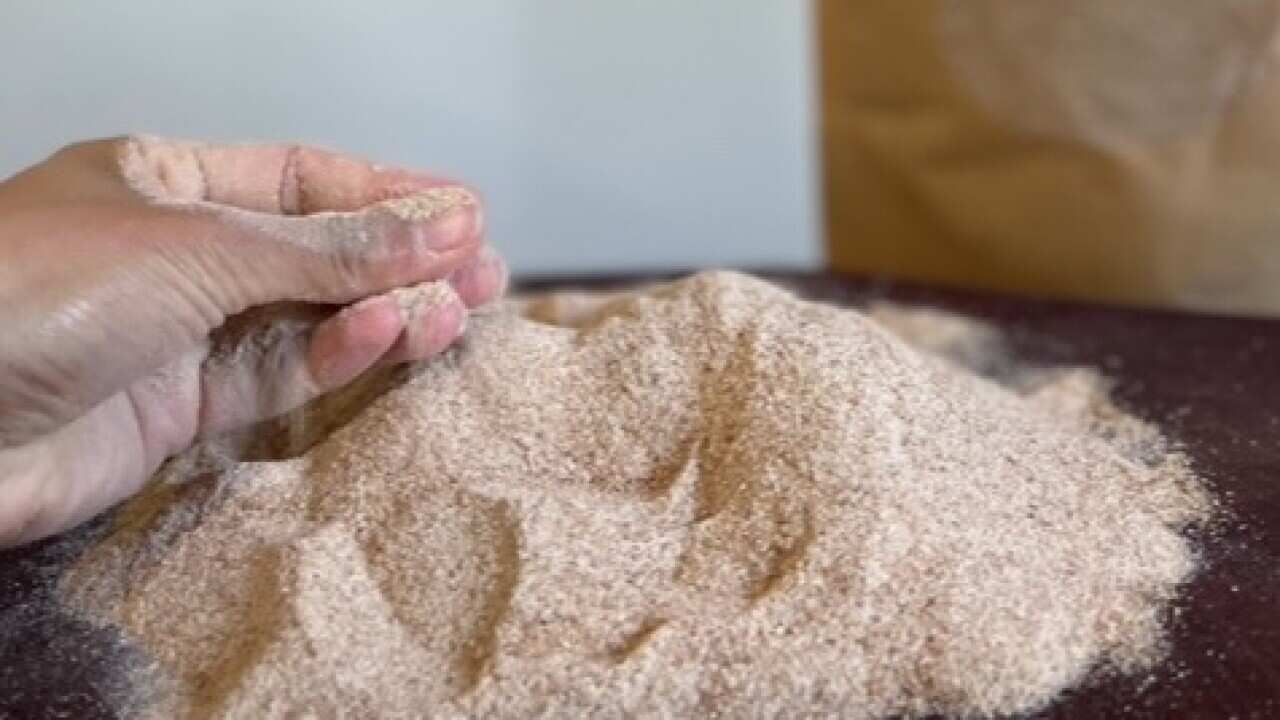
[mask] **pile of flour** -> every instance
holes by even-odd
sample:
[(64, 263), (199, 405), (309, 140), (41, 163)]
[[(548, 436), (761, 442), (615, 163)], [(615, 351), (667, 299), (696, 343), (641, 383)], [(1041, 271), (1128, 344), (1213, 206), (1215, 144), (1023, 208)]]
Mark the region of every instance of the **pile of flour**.
[(114, 531), (86, 554), (62, 584), (67, 601), (88, 618), (118, 626), (154, 660), (138, 670), (133, 710), (160, 717), (405, 716), (850, 716), (1011, 713), (1036, 708), (1100, 667), (1129, 673), (1151, 667), (1164, 651), (1160, 617), (1196, 563), (1181, 530), (1210, 516), (1211, 502), (1180, 456), (1167, 450), (1156, 430), (1115, 410), (1090, 372), (1054, 373), (1010, 390), (895, 337), (886, 325), (920, 332), (921, 317), (881, 312), (877, 322), (860, 313), (806, 302), (756, 279), (729, 273), (709, 273), (607, 302), (559, 321), (546, 305), (474, 315), (465, 342), (445, 358), (421, 367), (299, 458), (278, 462), (239, 462), (187, 483), (160, 483), (124, 508)]

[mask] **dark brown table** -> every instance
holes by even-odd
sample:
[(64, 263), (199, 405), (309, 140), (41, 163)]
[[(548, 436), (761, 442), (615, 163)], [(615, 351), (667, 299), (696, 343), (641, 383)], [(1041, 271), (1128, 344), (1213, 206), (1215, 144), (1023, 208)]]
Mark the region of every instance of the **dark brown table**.
[[(1169, 621), (1174, 645), (1169, 660), (1148, 677), (1100, 677), (1067, 694), (1035, 718), (1280, 718), (1280, 320), (1215, 317), (1024, 300), (820, 274), (774, 276), (816, 298), (854, 306), (876, 298), (939, 306), (986, 319), (1006, 330), (1014, 356), (1030, 363), (1091, 365), (1101, 367), (1118, 382), (1114, 393), (1122, 407), (1154, 421), (1185, 446), (1199, 471), (1210, 481), (1234, 518), (1225, 527), (1199, 538), (1208, 567), (1194, 579)], [(0, 718), (111, 718), (105, 698), (118, 678), (120, 640), (107, 631), (94, 630), (60, 613), (48, 590), (49, 581), (105, 521), (36, 546), (0, 553)], [(560, 279), (524, 282), (529, 289), (570, 282), (585, 288), (612, 284), (627, 278)]]

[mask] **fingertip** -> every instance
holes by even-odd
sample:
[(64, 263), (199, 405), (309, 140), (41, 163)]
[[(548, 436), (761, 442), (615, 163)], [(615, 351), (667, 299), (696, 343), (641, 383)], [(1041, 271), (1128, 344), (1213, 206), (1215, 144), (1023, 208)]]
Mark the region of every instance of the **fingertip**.
[(480, 238), (481, 212), (477, 206), (464, 206), (450, 211), (427, 226), (424, 231), (428, 245), (434, 249), (451, 249), (478, 243)]
[(480, 249), (472, 260), (455, 271), (450, 278), (451, 283), (465, 305), (471, 309), (493, 301), (504, 294), (509, 280), (509, 273), (505, 262), (492, 247), (485, 246)]
[(397, 239), (410, 241), (412, 246), (438, 252), (453, 250), (478, 243), (483, 223), (481, 210), (469, 192), (459, 188), (440, 188), (438, 193), (422, 193), (386, 201), (374, 206), (373, 211), (391, 217)]
[(446, 350), (465, 330), (467, 313), (465, 307), (459, 302), (454, 302), (438, 308), (421, 318), (422, 332), (425, 338), (422, 355), (411, 359), (421, 359), (434, 356)]
[(404, 330), (386, 357), (386, 361), (393, 363), (421, 360), (437, 355), (449, 347), (464, 331), (467, 311), (462, 301), (447, 282), (433, 282), (396, 290), (389, 294), (396, 298), (400, 306)]

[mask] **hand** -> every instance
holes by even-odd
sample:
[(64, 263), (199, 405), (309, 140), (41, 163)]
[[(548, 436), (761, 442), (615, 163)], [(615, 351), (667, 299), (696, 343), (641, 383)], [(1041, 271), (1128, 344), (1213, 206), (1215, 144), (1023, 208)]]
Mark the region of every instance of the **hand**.
[[(483, 242), (481, 210), (474, 195), (439, 178), (380, 167), (319, 150), (294, 146), (213, 146), (129, 137), (74, 145), (0, 185), (0, 547), (31, 541), (77, 525), (138, 490), (164, 459), (198, 439), (287, 412), (315, 396), (341, 386), (375, 365), (421, 359), (443, 351), (463, 330), (467, 308), (499, 297), (506, 280), (505, 266)], [(430, 281), (445, 281), (408, 290), (400, 288)]]

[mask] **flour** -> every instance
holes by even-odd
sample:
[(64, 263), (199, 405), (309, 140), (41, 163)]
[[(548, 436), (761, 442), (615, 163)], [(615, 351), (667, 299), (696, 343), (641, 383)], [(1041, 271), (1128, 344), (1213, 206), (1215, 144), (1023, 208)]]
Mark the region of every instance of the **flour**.
[[(267, 191), (249, 192), (241, 186), (241, 204), (216, 201), (210, 183), (218, 179), (210, 176), (205, 159), (209, 154), (225, 153), (228, 149), (192, 142), (166, 140), (149, 136), (132, 136), (119, 144), (118, 168), (123, 180), (130, 188), (153, 203), (179, 211), (214, 216), (218, 221), (306, 249), (321, 252), (362, 252), (370, 261), (389, 249), (373, 246), (376, 241), (423, 225), (458, 210), (478, 207), (478, 198), (467, 189), (452, 185), (404, 190), (404, 194), (378, 200), (351, 211), (328, 210), (298, 214), (303, 190), (297, 177), (280, 179)], [(411, 237), (419, 244), (426, 243), (420, 232)]]
[(385, 200), (374, 206), (383, 208), (402, 219), (421, 222), (436, 219), (458, 208), (472, 206), (477, 204), (475, 196), (464, 188), (453, 186), (444, 186), (419, 191), (407, 196)]
[(729, 273), (709, 273), (627, 297), (565, 328), (544, 308), (537, 323), (508, 307), (474, 316), (463, 347), (416, 370), (323, 441), (292, 461), (232, 463), (213, 477), (159, 485), (121, 510), (116, 531), (87, 553), (62, 585), (68, 604), (98, 622), (117, 626), (154, 659), (135, 710), (154, 717), (288, 717), (305, 710), (324, 716), (847, 716), (1014, 713), (1038, 708), (1097, 668), (1133, 673), (1153, 666), (1165, 652), (1160, 616), (1197, 563), (1180, 530), (1210, 516), (1211, 498), (1154, 429), (1115, 410), (1088, 371), (1050, 372), (1015, 392), (909, 346), (860, 313), (801, 301), (760, 281)]
[(392, 290), (389, 294), (396, 301), (401, 313), (408, 345), (422, 345), (426, 340), (419, 337), (425, 330), (422, 323), (428, 314), (434, 310), (451, 305), (462, 305), (461, 301), (447, 281), (432, 281)]

